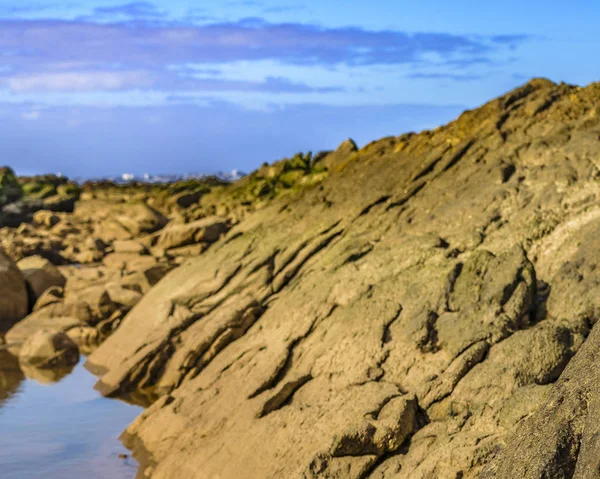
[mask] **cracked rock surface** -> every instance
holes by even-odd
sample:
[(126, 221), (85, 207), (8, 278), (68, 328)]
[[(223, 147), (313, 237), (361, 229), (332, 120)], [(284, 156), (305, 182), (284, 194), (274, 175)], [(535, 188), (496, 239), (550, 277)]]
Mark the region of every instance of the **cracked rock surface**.
[(208, 250), (168, 274), (124, 317), (118, 330), (89, 357), (88, 366), (102, 375), (98, 388), (110, 397), (143, 391), (157, 400), (127, 430), (126, 439), (148, 458), (144, 474), (158, 478), (436, 478), (513, 477), (536, 478), (594, 477), (598, 469), (597, 429), (600, 393), (597, 359), (600, 340), (594, 326), (600, 312), (600, 84), (582, 88), (537, 79), (437, 130), (382, 139), (356, 151), (350, 148), (334, 174), (296, 198), (284, 199), (248, 215)]

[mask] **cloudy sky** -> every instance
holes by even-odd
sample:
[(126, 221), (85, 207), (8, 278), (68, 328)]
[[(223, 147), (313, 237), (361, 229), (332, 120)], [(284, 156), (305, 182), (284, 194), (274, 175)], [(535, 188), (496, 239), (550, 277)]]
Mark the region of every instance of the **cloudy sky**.
[(237, 168), (248, 171), (263, 163), (301, 151), (331, 149), (350, 136), (360, 145), (379, 137), (438, 126), (537, 75), (581, 85), (600, 79), (600, 64), (594, 60), (600, 44), (597, 33), (600, 3), (588, 1), (540, 1), (420, 0), (319, 1), (271, 0), (162, 0), (124, 3), (113, 0), (0, 0), (0, 163), (10, 164), (21, 173), (59, 172), (80, 176), (157, 173), (212, 172)]

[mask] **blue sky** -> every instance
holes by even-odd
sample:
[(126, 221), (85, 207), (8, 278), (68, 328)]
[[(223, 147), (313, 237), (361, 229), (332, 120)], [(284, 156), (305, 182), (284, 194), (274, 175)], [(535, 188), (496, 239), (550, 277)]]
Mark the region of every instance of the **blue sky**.
[(600, 9), (598, 2), (521, 1), (487, 2), (471, 0), (409, 2), (397, 0), (346, 1), (226, 0), (221, 2), (170, 0), (124, 2), (104, 0), (0, 1), (0, 159), (24, 174), (59, 171), (69, 175), (88, 176), (120, 174), (207, 172), (237, 168), (248, 171), (263, 163), (301, 151), (331, 149), (349, 136), (362, 144), (379, 137), (438, 126), (535, 76), (584, 85), (598, 79), (600, 66), (593, 60), (600, 44), (596, 32)]

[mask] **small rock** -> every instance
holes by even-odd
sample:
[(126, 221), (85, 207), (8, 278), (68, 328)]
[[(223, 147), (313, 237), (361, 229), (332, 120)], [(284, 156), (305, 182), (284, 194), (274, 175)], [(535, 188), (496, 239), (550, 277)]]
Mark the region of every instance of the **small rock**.
[(16, 264), (22, 272), (28, 287), (30, 306), (33, 307), (46, 290), (54, 286), (63, 288), (66, 283), (66, 279), (54, 265), (46, 259), (40, 256), (32, 256), (21, 260)]
[(19, 361), (24, 364), (42, 369), (73, 366), (79, 361), (79, 350), (77, 346), (68, 335), (62, 332), (55, 332), (47, 330), (40, 330), (31, 336), (23, 345), (19, 354)]
[(38, 311), (51, 304), (61, 303), (64, 299), (64, 289), (59, 286), (52, 286), (45, 291), (38, 299), (34, 306), (33, 311)]
[(146, 252), (146, 248), (138, 242), (133, 240), (118, 240), (113, 243), (113, 249), (115, 253), (126, 253), (143, 254)]

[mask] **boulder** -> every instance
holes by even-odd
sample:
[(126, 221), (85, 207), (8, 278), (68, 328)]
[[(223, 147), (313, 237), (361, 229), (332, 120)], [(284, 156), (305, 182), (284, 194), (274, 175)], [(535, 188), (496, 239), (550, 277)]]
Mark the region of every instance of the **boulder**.
[(154, 246), (166, 250), (186, 246), (195, 243), (212, 243), (216, 241), (229, 230), (229, 222), (226, 218), (218, 217), (209, 217), (187, 224), (176, 224), (165, 227), (157, 236)]
[(96, 218), (96, 235), (106, 242), (111, 242), (116, 239), (130, 239), (145, 233), (152, 233), (163, 227), (167, 222), (165, 217), (142, 201), (112, 201), (96, 199), (78, 202), (75, 215), (80, 218)]
[(119, 210), (123, 212), (115, 218), (128, 229), (134, 236), (138, 236), (144, 233), (152, 233), (163, 227), (167, 222), (166, 218), (161, 214), (143, 202), (138, 201), (123, 205)]
[(151, 456), (153, 477), (178, 479), (199, 477), (246, 478), (377, 478), (382, 479), (507, 477), (544, 478), (598, 477), (598, 469), (600, 268), (599, 110), (600, 84), (584, 88), (534, 81), (436, 130), (381, 139), (358, 150), (348, 144), (346, 159), (335, 165), (322, 185), (247, 214), (226, 239), (172, 271), (141, 300), (109, 338), (89, 358), (89, 364), (103, 374), (97, 387), (106, 395), (120, 395), (139, 390), (161, 396), (129, 427), (125, 438)]
[(41, 182), (31, 182), (23, 185), (23, 192), (25, 197), (36, 199), (44, 199), (55, 195), (57, 191), (55, 186), (51, 184), (45, 184)]
[(128, 274), (121, 279), (120, 284), (125, 288), (131, 289), (140, 293), (145, 294), (165, 276), (167, 272), (167, 268), (163, 265), (159, 265), (157, 264), (144, 269), (139, 270), (133, 273)]
[(34, 312), (40, 310), (49, 305), (54, 304), (61, 303), (64, 299), (64, 291), (63, 287), (56, 286), (52, 286), (45, 291), (38, 299), (35, 303), (33, 310)]
[(133, 240), (117, 240), (112, 243), (114, 253), (124, 253), (143, 254), (147, 252), (145, 246), (138, 242)]
[(11, 327), (27, 315), (29, 307), (29, 302), (26, 283), (22, 273), (13, 261), (2, 251), (0, 251), (0, 332), (5, 332)]
[(71, 213), (74, 211), (75, 207), (78, 197), (77, 195), (65, 196), (59, 195), (55, 195), (44, 199), (43, 200), (44, 209), (55, 212), (66, 212)]
[(68, 329), (66, 333), (68, 337), (72, 339), (79, 347), (83, 354), (87, 354), (92, 351), (95, 346), (100, 342), (100, 333), (98, 328), (82, 325)]
[(103, 259), (103, 264), (108, 268), (115, 270), (131, 272), (139, 270), (146, 269), (155, 265), (157, 261), (153, 256), (145, 255), (141, 255), (133, 253), (114, 253), (106, 255)]
[[(7, 336), (15, 339), (15, 335), (24, 336), (30, 334), (32, 329), (37, 329), (44, 327), (60, 330), (66, 330), (73, 325), (84, 324), (93, 326), (112, 315), (115, 311), (119, 309), (119, 305), (113, 301), (108, 291), (106, 283), (98, 285), (89, 285), (73, 291), (68, 290), (61, 299), (59, 290), (41, 297), (46, 304), (40, 307), (10, 330)], [(137, 298), (138, 293), (129, 290), (130, 296), (126, 291), (116, 295), (118, 299), (129, 304), (133, 295)], [(119, 286), (112, 286), (120, 291)]]
[(352, 139), (348, 139), (341, 143), (335, 151), (315, 157), (315, 162), (330, 170), (334, 170), (343, 166), (350, 158), (352, 154), (358, 151), (358, 147)]
[(73, 315), (78, 318), (83, 322), (87, 323), (92, 326), (109, 317), (119, 308), (111, 298), (107, 290), (105, 285), (98, 285), (89, 287), (78, 291), (76, 295), (69, 295), (66, 300), (66, 304), (73, 308)]
[(133, 289), (124, 287), (117, 283), (108, 283), (106, 287), (107, 292), (111, 299), (119, 308), (123, 308), (127, 310), (131, 309), (139, 302), (142, 297), (141, 293)]
[(22, 272), (28, 287), (30, 307), (33, 309), (37, 301), (43, 294), (48, 289), (55, 286), (61, 288), (65, 287), (66, 279), (54, 265), (46, 259), (40, 256), (31, 256), (21, 260), (16, 264)]
[(51, 228), (57, 225), (61, 220), (60, 216), (53, 212), (45, 210), (41, 210), (33, 214), (33, 220), (34, 224), (48, 228)]
[(81, 325), (82, 321), (75, 317), (63, 316), (58, 315), (63, 311), (57, 311), (53, 312), (46, 309), (42, 309), (31, 314), (11, 328), (7, 333), (5, 339), (7, 343), (12, 348), (11, 351), (17, 350), (18, 351), (29, 338), (38, 332), (43, 330), (55, 332), (64, 332)]
[(173, 199), (174, 203), (181, 208), (188, 208), (192, 205), (198, 202), (201, 198), (209, 189), (202, 189), (197, 191), (191, 192), (183, 192), (177, 195)]
[(30, 337), (24, 344), (19, 353), (19, 362), (23, 364), (41, 369), (68, 367), (76, 364), (79, 360), (79, 350), (76, 344), (65, 333), (46, 330), (40, 330)]
[(165, 256), (172, 258), (176, 258), (180, 257), (185, 258), (198, 256), (206, 250), (208, 246), (206, 243), (197, 244), (174, 248), (165, 251)]
[(111, 243), (117, 240), (128, 240), (132, 238), (133, 234), (120, 222), (117, 219), (109, 218), (102, 221), (94, 226), (94, 235), (106, 243)]
[[(16, 261), (26, 257), (38, 255), (47, 258), (54, 264), (64, 264), (65, 260), (61, 253), (64, 247), (64, 245), (61, 240), (57, 238), (36, 236), (32, 237), (26, 235), (12, 234), (6, 234), (4, 238), (0, 238), (0, 243), (6, 254)], [(4, 232), (13, 230), (4, 229)]]
[[(43, 203), (41, 201), (19, 200), (5, 205), (2, 209), (2, 214), (1, 218), (2, 222), (2, 226), (16, 228), (20, 226), (23, 223), (31, 220), (33, 212), (43, 208)], [(1, 202), (1, 195), (0, 200)]]

